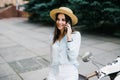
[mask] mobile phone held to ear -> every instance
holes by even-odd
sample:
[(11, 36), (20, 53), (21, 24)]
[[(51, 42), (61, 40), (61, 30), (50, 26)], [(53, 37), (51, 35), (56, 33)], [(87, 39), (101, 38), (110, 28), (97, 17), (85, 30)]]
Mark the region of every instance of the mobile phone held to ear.
[(69, 24), (70, 24), (70, 21), (66, 22)]
[(65, 32), (67, 32), (67, 27), (65, 27)]
[[(67, 32), (67, 27), (65, 27), (65, 31)], [(67, 24), (70, 24), (70, 21), (68, 21)]]

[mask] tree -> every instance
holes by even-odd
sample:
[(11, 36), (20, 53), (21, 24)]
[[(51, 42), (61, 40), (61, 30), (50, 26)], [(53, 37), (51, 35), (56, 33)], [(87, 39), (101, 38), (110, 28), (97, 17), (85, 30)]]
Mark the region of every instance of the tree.
[[(51, 10), (55, 8), (57, 8), (61, 6), (66, 6), (72, 9), (74, 13), (78, 16), (79, 21), (78, 25), (85, 25), (84, 29), (91, 29), (89, 30), (96, 29), (100, 30), (106, 32), (106, 31), (107, 30), (110, 30), (111, 27), (112, 34), (116, 34), (116, 33), (120, 35), (120, 26), (119, 28), (120, 20), (120, 0), (29, 0), (29, 3), (27, 4), (25, 4), (25, 11), (29, 12), (31, 16), (29, 18), (30, 21), (33, 22), (40, 22), (44, 23), (43, 22), (51, 24), (52, 22), (52, 21), (49, 16), (50, 9)], [(106, 29), (106, 30), (105, 31), (103, 30)], [(107, 32), (111, 32), (109, 31), (107, 31)]]
[(79, 4), (75, 6), (74, 10), (76, 10), (79, 20), (79, 24), (87, 26), (85, 28), (86, 30), (86, 28), (93, 31), (95, 31), (96, 30), (100, 32), (100, 31), (104, 33), (108, 33), (112, 35), (120, 35), (120, 26), (119, 28), (120, 20), (120, 1), (118, 0), (75, 0), (77, 1), (73, 0), (72, 4), (73, 2), (74, 6), (77, 2)]
[(25, 7), (25, 11), (29, 12), (30, 14), (29, 21), (34, 22), (39, 22), (46, 23), (50, 23), (48, 24), (52, 23), (52, 21), (49, 16), (50, 9), (51, 10), (55, 8), (57, 8), (61, 6), (66, 5), (67, 2), (68, 4), (68, 0), (30, 0), (29, 3), (28, 3), (24, 5)]

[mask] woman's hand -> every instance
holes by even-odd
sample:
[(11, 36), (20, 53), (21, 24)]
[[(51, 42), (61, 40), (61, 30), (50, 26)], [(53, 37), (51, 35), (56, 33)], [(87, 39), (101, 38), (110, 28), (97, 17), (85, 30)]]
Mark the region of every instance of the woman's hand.
[(67, 41), (72, 41), (71, 35), (72, 31), (71, 26), (68, 22), (66, 25), (67, 31)]

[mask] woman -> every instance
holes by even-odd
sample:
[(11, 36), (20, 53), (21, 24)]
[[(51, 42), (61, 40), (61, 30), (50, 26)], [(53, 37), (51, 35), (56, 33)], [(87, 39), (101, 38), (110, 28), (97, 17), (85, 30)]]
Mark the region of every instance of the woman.
[(50, 17), (56, 22), (56, 24), (55, 28), (54, 33), (51, 39), (51, 65), (48, 77), (47, 76), (47, 80), (78, 80), (78, 63), (77, 59), (79, 52), (80, 45), (81, 41), (81, 36), (79, 32), (78, 31), (74, 31), (72, 28), (73, 25), (77, 24), (78, 20), (76, 16), (73, 14), (72, 10), (66, 7), (61, 7), (57, 9), (53, 9), (50, 13)]

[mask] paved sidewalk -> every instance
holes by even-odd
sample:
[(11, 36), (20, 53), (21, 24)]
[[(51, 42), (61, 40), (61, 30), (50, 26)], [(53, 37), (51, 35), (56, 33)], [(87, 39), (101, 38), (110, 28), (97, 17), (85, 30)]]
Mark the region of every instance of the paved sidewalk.
[[(28, 23), (26, 18), (11, 18), (9, 19), (1, 19), (0, 22), (0, 80), (43, 80), (47, 75), (50, 58), (49, 38), (49, 34), (53, 31), (53, 28), (52, 27), (34, 24)], [(116, 38), (105, 36), (101, 36), (85, 34), (81, 33), (82, 37), (82, 41), (81, 45), (80, 54), (78, 59), (80, 63), (79, 69), (79, 73), (85, 75), (95, 70), (97, 70), (97, 68), (90, 63), (83, 63), (81, 60), (80, 56), (84, 53), (88, 51), (92, 52), (95, 58), (100, 62), (104, 64), (106, 64), (110, 62), (116, 58), (118, 56), (120, 56), (120, 38)], [(96, 78), (94, 78), (90, 80), (96, 80)]]

